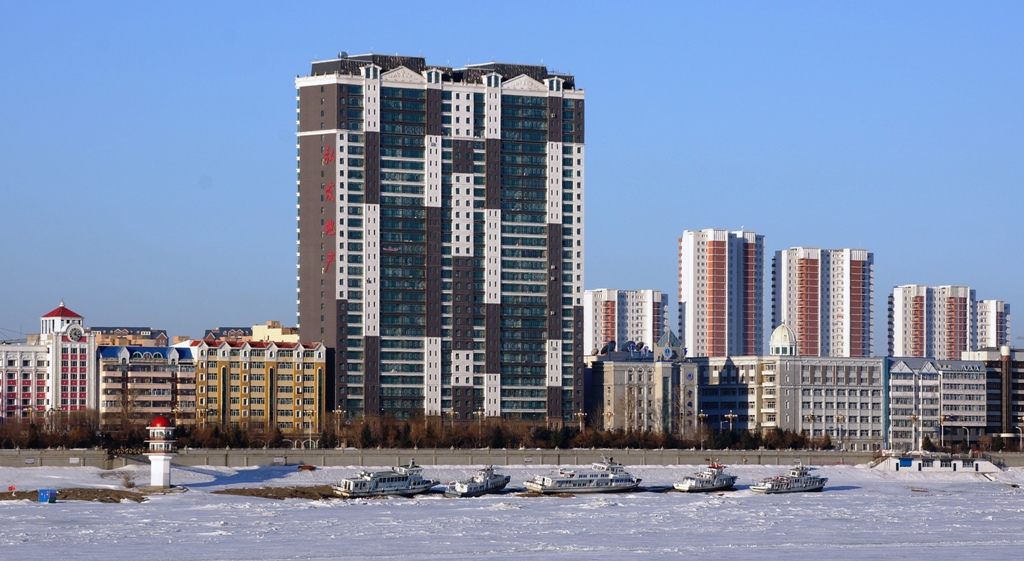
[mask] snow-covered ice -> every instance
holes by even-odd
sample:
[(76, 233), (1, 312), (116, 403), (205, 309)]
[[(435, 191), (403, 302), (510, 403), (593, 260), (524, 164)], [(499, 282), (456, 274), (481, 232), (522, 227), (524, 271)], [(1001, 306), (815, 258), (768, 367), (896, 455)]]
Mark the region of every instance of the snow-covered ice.
[[(227, 487), (300, 486), (333, 483), (360, 470), (356, 467), (322, 468), (309, 473), (290, 467), (234, 468), (213, 467), (173, 468), (172, 482), (188, 491), (151, 496), (144, 503), (121, 503), (0, 501), (0, 559), (240, 559), (633, 559), (637, 558), (750, 559), (864, 559), (869, 556), (896, 555), (903, 559), (944, 559), (962, 556), (1009, 560), (1024, 557), (1024, 496), (1017, 485), (1024, 484), (1024, 470), (1013, 469), (986, 477), (972, 473), (929, 474), (875, 471), (849, 465), (816, 468), (830, 479), (823, 493), (764, 496), (749, 491), (748, 486), (763, 477), (784, 473), (787, 466), (731, 466), (729, 472), (739, 474), (738, 491), (712, 495), (644, 492), (571, 497), (529, 497), (507, 494), (455, 500), (435, 494), (409, 499), (324, 500), (275, 500), (210, 493)], [(133, 466), (112, 472), (89, 468), (0, 468), (0, 491), (13, 484), (19, 489), (90, 487), (121, 488), (120, 470), (135, 471), (139, 482), (148, 481), (148, 466)], [(646, 485), (668, 486), (701, 466), (628, 466)], [(463, 478), (476, 467), (425, 466), (423, 475), (444, 481)], [(498, 470), (512, 474), (512, 487), (555, 466), (507, 466)]]

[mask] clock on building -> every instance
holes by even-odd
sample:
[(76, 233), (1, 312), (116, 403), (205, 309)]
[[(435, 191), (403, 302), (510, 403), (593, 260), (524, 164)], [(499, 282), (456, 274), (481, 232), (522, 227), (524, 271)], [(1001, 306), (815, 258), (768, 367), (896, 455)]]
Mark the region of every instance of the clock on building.
[(78, 341), (84, 334), (83, 330), (80, 326), (76, 325), (72, 325), (67, 328), (65, 334), (67, 338), (72, 341)]

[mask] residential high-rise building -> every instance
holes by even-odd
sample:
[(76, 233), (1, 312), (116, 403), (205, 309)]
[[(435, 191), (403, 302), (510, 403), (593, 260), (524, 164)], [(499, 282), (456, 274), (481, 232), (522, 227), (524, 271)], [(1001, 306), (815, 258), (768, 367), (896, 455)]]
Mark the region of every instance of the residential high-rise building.
[(976, 348), (981, 349), (989, 348), (996, 349), (1009, 344), (1010, 338), (1010, 305), (1001, 300), (982, 300), (977, 302), (976, 309), (976, 329), (977, 333)]
[(797, 334), (799, 356), (867, 357), (872, 355), (873, 285), (873, 254), (863, 249), (839, 249), (833, 250), (805, 247), (796, 247), (776, 252), (772, 263), (772, 328), (785, 324)]
[(748, 231), (730, 232), (722, 229), (687, 230), (679, 240), (679, 333), (689, 356), (759, 355), (763, 346), (764, 236)]
[(574, 77), (534, 65), (487, 63), (455, 68), (427, 64), (422, 57), (340, 54), (337, 59), (312, 63), (311, 74), (297, 78), (298, 326), (302, 341), (321, 341), (329, 348), (328, 407), (347, 410), (352, 416), (439, 417), (463, 422), (483, 416), (563, 423), (582, 410), (583, 352), (584, 92), (576, 87)]
[(668, 303), (667, 297), (658, 290), (634, 290), (596, 289), (584, 291), (584, 352), (589, 353), (596, 349), (599, 350), (610, 341), (616, 341), (620, 348), (628, 341), (644, 344), (652, 348), (655, 343), (660, 340), (666, 330), (665, 322)]
[(975, 291), (965, 286), (946, 286), (902, 285), (894, 288), (889, 300), (889, 356), (902, 357), (926, 357), (950, 360), (960, 360), (962, 352), (975, 348)]

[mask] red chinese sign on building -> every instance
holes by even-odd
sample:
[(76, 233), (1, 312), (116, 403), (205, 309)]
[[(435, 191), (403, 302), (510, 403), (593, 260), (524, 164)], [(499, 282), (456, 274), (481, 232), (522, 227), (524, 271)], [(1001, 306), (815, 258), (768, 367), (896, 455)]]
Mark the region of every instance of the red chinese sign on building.
[(324, 166), (329, 163), (334, 161), (335, 157), (333, 149), (329, 146), (325, 146), (323, 152), (322, 162)]

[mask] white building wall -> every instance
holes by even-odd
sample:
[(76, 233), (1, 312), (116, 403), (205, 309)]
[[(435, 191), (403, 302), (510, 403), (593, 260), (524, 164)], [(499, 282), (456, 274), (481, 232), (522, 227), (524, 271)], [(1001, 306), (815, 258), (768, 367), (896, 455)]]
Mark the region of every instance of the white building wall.
[(990, 348), (997, 348), (1010, 343), (1010, 305), (1001, 300), (982, 300), (977, 303), (977, 335), (975, 349)]

